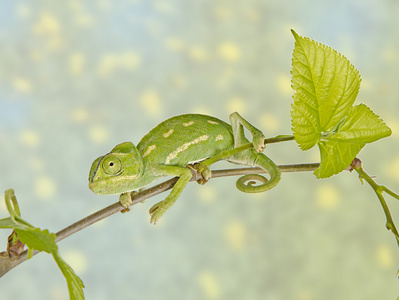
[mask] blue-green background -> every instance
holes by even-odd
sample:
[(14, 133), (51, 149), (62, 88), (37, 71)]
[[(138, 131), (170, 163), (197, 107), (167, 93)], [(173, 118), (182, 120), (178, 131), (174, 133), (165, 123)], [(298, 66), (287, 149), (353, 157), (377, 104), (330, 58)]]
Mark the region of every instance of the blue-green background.
[[(328, 45), (345, 55), (359, 69), (363, 79), (357, 103), (364, 102), (386, 121), (393, 131), (393, 135), (363, 149), (360, 155), (366, 169), (382, 183), (399, 192), (399, 100), (399, 3), (395, 1), (321, 1), (311, 0), (289, 1), (252, 0), (184, 1), (118, 1), (101, 0), (97, 1), (0, 1), (0, 189), (14, 188), (25, 219), (35, 225), (55, 232), (99, 209), (117, 201), (117, 196), (97, 196), (87, 188), (87, 176), (92, 160), (110, 150), (115, 144), (125, 141), (137, 143), (142, 136), (160, 121), (176, 114), (191, 112), (207, 113), (226, 120), (231, 112), (237, 110), (267, 135), (290, 134), (290, 68), (293, 40), (290, 29)], [(174, 206), (156, 226), (149, 225), (148, 209), (166, 195), (160, 195), (134, 207), (130, 213), (115, 215), (70, 237), (59, 244), (61, 253), (85, 282), (86, 299), (299, 299), (396, 299), (399, 285), (395, 276), (399, 264), (398, 251), (393, 235), (384, 228), (385, 218), (377, 198), (369, 187), (361, 185), (355, 174), (346, 172), (327, 180), (316, 180), (312, 174), (284, 174), (281, 183), (274, 190), (258, 195), (244, 194), (235, 189), (235, 178), (214, 179), (205, 186), (190, 184)], [(64, 280), (50, 256), (41, 253), (0, 279), (0, 299), (68, 299), (67, 288)], [(302, 154), (294, 142), (268, 146), (267, 153), (279, 164), (319, 161), (317, 149)], [(399, 205), (388, 198), (394, 216), (399, 221)], [(1, 249), (5, 250), (8, 231), (0, 232)], [(3, 202), (0, 207), (0, 217), (7, 217)]]

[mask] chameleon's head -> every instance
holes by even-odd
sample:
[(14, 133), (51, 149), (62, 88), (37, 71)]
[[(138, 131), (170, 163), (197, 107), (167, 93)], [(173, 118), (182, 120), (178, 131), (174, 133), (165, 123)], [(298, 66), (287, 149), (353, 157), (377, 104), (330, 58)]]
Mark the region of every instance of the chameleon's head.
[(143, 171), (143, 161), (141, 156), (136, 147), (130, 142), (126, 142), (116, 146), (107, 154), (96, 159), (92, 164), (89, 175), (89, 187), (95, 194), (117, 194), (126, 192), (132, 190), (132, 183), (142, 175)]

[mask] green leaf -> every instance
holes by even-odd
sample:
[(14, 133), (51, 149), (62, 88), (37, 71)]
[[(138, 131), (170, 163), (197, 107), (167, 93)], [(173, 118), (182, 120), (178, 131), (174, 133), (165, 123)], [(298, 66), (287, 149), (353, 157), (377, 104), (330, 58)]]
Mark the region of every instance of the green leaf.
[(348, 167), (352, 161), (364, 146), (368, 143), (373, 142), (381, 138), (389, 136), (392, 133), (388, 126), (364, 104), (360, 104), (351, 108), (347, 116), (340, 124), (336, 132), (318, 142), (319, 150), (320, 148), (321, 163), (319, 168), (314, 171), (317, 178), (325, 178), (338, 173)]
[(321, 160), (319, 168), (316, 169), (314, 173), (317, 178), (326, 178), (338, 173), (347, 168), (351, 163), (356, 156), (364, 146), (364, 143), (341, 143), (334, 141), (328, 140), (330, 141), (320, 141), (318, 144), (320, 150), (320, 154)]
[(16, 224), (14, 220), (10, 217), (8, 218), (0, 219), (0, 228), (5, 229), (14, 229), (16, 226)]
[(345, 57), (331, 48), (307, 38), (301, 37), (292, 31), (296, 41), (292, 61), (292, 87), (294, 91), (291, 115), (292, 130), (299, 147), (303, 150), (307, 150), (318, 144), (321, 158), (320, 167), (313, 173), (319, 178), (324, 178), (334, 175), (347, 168), (366, 143), (373, 142), (381, 138), (389, 136), (391, 132), (390, 128), (364, 104), (353, 106), (359, 90), (361, 78), (358, 72)]
[(73, 270), (62, 258), (58, 253), (53, 253), (53, 256), (56, 262), (63, 274), (66, 279), (68, 287), (70, 298), (70, 300), (84, 300), (84, 295), (83, 291), (84, 285), (82, 281), (76, 274)]
[(348, 116), (344, 119), (337, 132), (328, 138), (331, 140), (343, 142), (370, 143), (382, 138), (389, 136), (392, 133), (390, 128), (368, 107), (364, 104), (360, 104), (352, 107), (348, 113)]
[(15, 229), (18, 236), (21, 241), (30, 248), (35, 250), (42, 251), (49, 253), (53, 253), (58, 251), (58, 248), (55, 242), (56, 235), (54, 233), (50, 233), (47, 229), (45, 230), (41, 230), (38, 228), (27, 228), (25, 229)]
[(294, 31), (292, 31), (296, 41), (292, 61), (292, 86), (295, 92), (293, 97), (294, 101), (291, 112), (292, 122), (292, 127), (296, 141), (303, 150), (307, 150), (316, 145), (322, 134), (333, 130), (347, 113), (356, 99), (359, 90), (361, 78), (358, 72), (345, 57), (338, 53), (333, 49), (309, 39), (298, 36)]

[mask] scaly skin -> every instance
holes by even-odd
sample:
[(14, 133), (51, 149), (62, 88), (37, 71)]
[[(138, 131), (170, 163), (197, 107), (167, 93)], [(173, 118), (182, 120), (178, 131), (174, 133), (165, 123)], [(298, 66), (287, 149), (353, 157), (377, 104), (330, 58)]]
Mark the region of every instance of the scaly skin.
[[(230, 117), (231, 125), (211, 116), (196, 114), (188, 114), (176, 116), (166, 120), (159, 124), (143, 137), (136, 147), (130, 142), (120, 144), (113, 148), (110, 153), (98, 158), (93, 162), (89, 176), (89, 189), (98, 194), (121, 194), (120, 199), (121, 204), (128, 208), (131, 204), (130, 191), (141, 189), (160, 177), (169, 176), (178, 176), (179, 179), (166, 199), (156, 204), (150, 209), (151, 223), (156, 223), (160, 218), (175, 202), (193, 175), (187, 165), (194, 162), (199, 162), (205, 176), (209, 179), (210, 173), (208, 167), (213, 162), (212, 158), (223, 159), (238, 164), (259, 166), (269, 173), (270, 181), (259, 175), (247, 175), (240, 178), (237, 182), (237, 188), (244, 192), (252, 193), (265, 191), (274, 187), (280, 181), (280, 172), (277, 166), (267, 157), (261, 153), (264, 149), (264, 134), (250, 124), (237, 113), (232, 113)], [(244, 136), (243, 125), (253, 136), (253, 147), (234, 154), (234, 149), (250, 142)], [(254, 187), (251, 182), (245, 185), (248, 180), (259, 180), (264, 183)]]

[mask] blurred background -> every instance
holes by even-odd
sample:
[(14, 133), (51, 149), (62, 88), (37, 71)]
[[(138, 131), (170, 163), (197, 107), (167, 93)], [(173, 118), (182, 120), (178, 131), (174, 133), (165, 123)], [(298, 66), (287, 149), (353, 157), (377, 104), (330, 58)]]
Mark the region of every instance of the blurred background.
[[(365, 147), (359, 155), (367, 171), (393, 190), (399, 192), (399, 84), (399, 3), (395, 1), (327, 1), (305, 0), (186, 1), (178, 0), (97, 1), (1, 1), (0, 9), (0, 189), (14, 188), (24, 218), (34, 225), (55, 232), (118, 200), (118, 196), (97, 196), (87, 188), (87, 178), (91, 162), (121, 142), (130, 141), (136, 144), (144, 134), (164, 119), (180, 113), (207, 113), (227, 121), (230, 112), (237, 111), (269, 137), (281, 134), (290, 134), (290, 106), (292, 99), (290, 84), (291, 55), (294, 43), (290, 29), (328, 45), (345, 55), (362, 74), (362, 84), (357, 103), (366, 103), (393, 128), (392, 136)], [(260, 194), (243, 194), (235, 188), (235, 178), (214, 179), (204, 186), (190, 183), (176, 203), (155, 227), (149, 224), (149, 208), (167, 195), (162, 194), (134, 207), (129, 213), (115, 215), (70, 237), (59, 244), (61, 254), (84, 281), (86, 299), (299, 299), (397, 299), (398, 282), (395, 277), (399, 264), (398, 249), (392, 234), (385, 229), (385, 217), (377, 198), (369, 187), (361, 185), (356, 174), (345, 172), (326, 180), (318, 180), (310, 173), (283, 174), (282, 182), (273, 190)], [(69, 299), (64, 279), (49, 254), (40, 254), (11, 271), (0, 280), (0, 299)], [(319, 156), (317, 149), (302, 153), (293, 141), (269, 146), (265, 152), (278, 164), (318, 162)], [(392, 212), (399, 225), (399, 204), (387, 197)], [(8, 231), (0, 231), (1, 250), (5, 250)], [(0, 202), (0, 219), (8, 216), (3, 201)], [(228, 163), (219, 163), (214, 168), (227, 167)]]

